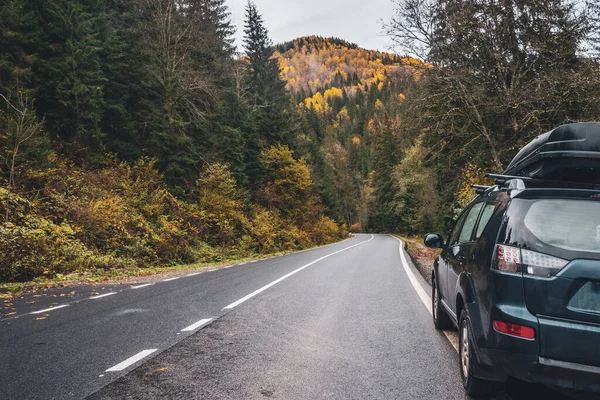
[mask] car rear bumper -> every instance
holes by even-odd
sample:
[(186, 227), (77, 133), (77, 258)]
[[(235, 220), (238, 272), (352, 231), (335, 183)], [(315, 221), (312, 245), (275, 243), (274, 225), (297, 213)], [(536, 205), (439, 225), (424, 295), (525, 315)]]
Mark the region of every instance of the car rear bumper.
[(525, 381), (570, 389), (600, 393), (600, 367), (566, 362), (530, 355), (524, 354), (517, 354), (498, 350), (480, 349), (482, 357), (491, 368), (482, 366), (482, 377), (503, 381), (509, 376)]

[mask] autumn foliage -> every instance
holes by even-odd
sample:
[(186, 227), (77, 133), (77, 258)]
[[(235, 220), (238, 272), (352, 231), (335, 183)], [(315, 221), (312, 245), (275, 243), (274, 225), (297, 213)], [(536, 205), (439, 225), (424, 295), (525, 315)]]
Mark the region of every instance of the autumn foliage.
[(262, 156), (266, 169), (262, 205), (248, 204), (246, 193), (238, 187), (226, 163), (207, 164), (188, 199), (184, 201), (173, 196), (163, 182), (163, 178), (152, 161), (144, 159), (132, 164), (113, 162), (107, 169), (88, 171), (63, 164), (42, 172), (29, 171), (20, 194), (0, 187), (0, 281), (25, 281), (40, 277), (59, 277), (75, 272), (85, 275), (105, 270), (143, 268), (150, 266), (219, 261), (228, 258), (270, 253), (330, 243), (348, 234), (332, 220), (319, 213), (312, 203), (310, 173), (304, 161), (294, 159), (290, 150), (283, 146), (266, 149)]

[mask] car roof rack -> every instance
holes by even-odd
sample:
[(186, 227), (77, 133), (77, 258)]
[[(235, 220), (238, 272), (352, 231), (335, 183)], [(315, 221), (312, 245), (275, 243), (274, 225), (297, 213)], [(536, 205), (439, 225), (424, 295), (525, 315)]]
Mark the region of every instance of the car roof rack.
[(474, 188), (477, 195), (482, 195), (487, 192), (487, 191), (496, 187), (505, 189), (510, 187), (511, 183), (515, 186), (519, 186), (523, 189), (528, 186), (531, 188), (560, 188), (579, 189), (600, 190), (600, 184), (596, 184), (583, 182), (564, 181), (556, 180), (551, 180), (519, 176), (496, 174), (489, 173), (484, 176), (495, 180), (495, 186), (477, 185), (470, 185)]
[(537, 187), (554, 187), (552, 188), (561, 187), (568, 188), (591, 189), (596, 189), (600, 188), (600, 185), (591, 183), (568, 181), (552, 180), (542, 179), (520, 176), (493, 174), (486, 174), (486, 177), (495, 179), (497, 185), (503, 188), (508, 187), (510, 181), (515, 180), (520, 180), (526, 184), (529, 183)]
[(488, 190), (492, 188), (492, 186), (476, 185), (471, 185), (472, 188), (476, 189), (476, 194), (481, 195), (485, 193)]

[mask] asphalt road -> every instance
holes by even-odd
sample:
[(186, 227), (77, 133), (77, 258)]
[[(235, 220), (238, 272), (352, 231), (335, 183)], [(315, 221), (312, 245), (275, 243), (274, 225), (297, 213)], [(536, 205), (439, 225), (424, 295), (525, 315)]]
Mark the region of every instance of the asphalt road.
[[(440, 333), (433, 328), (427, 305), (429, 288), (405, 255), (406, 264), (402, 262), (397, 239), (390, 236), (359, 235), (353, 239), (313, 250), (149, 284), (123, 288), (110, 287), (92, 296), (55, 304), (51, 309), (0, 320), (0, 399), (113, 399), (117, 398), (240, 399), (264, 398), (295, 399), (333, 398), (364, 399), (466, 399), (460, 381), (452, 333)], [(498, 399), (531, 398), (521, 386), (513, 390), (498, 392)], [(534, 394), (549, 397), (544, 388), (533, 387)]]

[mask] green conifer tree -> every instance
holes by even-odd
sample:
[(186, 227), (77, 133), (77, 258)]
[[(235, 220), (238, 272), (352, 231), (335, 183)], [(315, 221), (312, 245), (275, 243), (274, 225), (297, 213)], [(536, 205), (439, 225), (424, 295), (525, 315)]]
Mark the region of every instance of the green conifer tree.
[(47, 128), (61, 143), (65, 151), (88, 163), (97, 163), (102, 159), (104, 152), (104, 135), (100, 127), (106, 104), (104, 98), (104, 86), (107, 80), (102, 68), (102, 54), (105, 45), (98, 29), (107, 24), (106, 0), (64, 0), (54, 1), (44, 0), (31, 5), (37, 10), (38, 23), (42, 30), (39, 45), (39, 59), (36, 65), (38, 111), (40, 115), (45, 116)]

